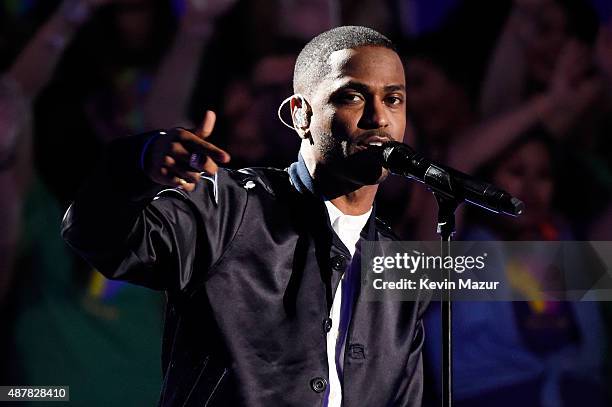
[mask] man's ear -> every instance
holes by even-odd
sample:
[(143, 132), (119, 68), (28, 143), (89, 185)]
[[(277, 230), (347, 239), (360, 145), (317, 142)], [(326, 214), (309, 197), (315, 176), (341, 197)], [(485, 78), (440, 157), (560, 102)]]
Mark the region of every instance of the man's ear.
[(298, 94), (296, 94), (291, 98), (290, 103), (291, 113), (294, 126), (300, 138), (305, 139), (309, 137), (309, 132), (311, 112), (308, 103), (304, 97)]

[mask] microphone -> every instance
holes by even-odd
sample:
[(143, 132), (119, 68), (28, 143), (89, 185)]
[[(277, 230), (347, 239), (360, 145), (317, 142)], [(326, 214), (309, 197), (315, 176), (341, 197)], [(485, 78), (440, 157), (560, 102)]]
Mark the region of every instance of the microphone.
[(382, 165), (392, 173), (414, 179), (424, 184), (434, 192), (446, 198), (460, 202), (464, 201), (484, 208), (495, 213), (501, 213), (516, 217), (522, 214), (524, 210), (523, 202), (491, 184), (478, 180), (469, 175), (433, 162), (424, 157), (405, 144), (398, 142), (389, 142), (382, 145)]

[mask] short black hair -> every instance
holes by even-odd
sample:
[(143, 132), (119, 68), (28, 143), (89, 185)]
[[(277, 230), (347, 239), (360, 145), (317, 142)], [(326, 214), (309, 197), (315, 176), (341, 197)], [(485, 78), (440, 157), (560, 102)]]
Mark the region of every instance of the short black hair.
[(352, 49), (367, 46), (375, 46), (387, 48), (397, 52), (396, 48), (388, 38), (373, 29), (361, 26), (341, 26), (326, 31), (318, 35), (305, 45), (297, 58), (294, 71), (293, 82), (294, 92), (299, 93), (308, 94), (310, 90), (314, 89), (319, 81), (329, 72), (330, 68), (328, 62), (329, 57), (333, 52), (345, 49)]

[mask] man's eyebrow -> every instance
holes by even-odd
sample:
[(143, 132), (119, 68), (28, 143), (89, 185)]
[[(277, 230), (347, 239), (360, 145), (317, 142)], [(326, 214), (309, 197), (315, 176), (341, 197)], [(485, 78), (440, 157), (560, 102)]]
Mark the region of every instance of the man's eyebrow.
[(340, 92), (347, 89), (353, 89), (361, 92), (365, 92), (369, 91), (369, 90), (368, 86), (360, 82), (350, 81), (349, 81), (338, 87), (334, 92), (335, 93)]
[[(366, 92), (370, 91), (370, 87), (363, 83), (359, 82), (349, 81), (336, 89), (333, 93), (336, 93), (348, 89), (353, 89), (362, 92)], [(405, 84), (392, 84), (386, 86), (383, 88), (385, 92), (401, 91), (405, 91)]]
[(405, 85), (403, 84), (392, 84), (394, 85), (389, 85), (384, 87), (384, 90), (388, 92), (399, 91), (405, 91)]

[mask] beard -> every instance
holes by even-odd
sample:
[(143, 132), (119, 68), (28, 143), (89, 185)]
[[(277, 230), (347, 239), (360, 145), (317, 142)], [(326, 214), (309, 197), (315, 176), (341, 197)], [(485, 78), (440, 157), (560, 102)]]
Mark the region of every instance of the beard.
[(346, 159), (345, 164), (346, 174), (346, 178), (354, 182), (359, 185), (373, 185), (382, 182), (388, 175), (388, 171), (382, 165), (382, 159), (380, 151), (374, 148), (367, 148), (369, 149), (359, 151), (349, 155)]
[(380, 149), (376, 147), (365, 148), (358, 148), (357, 144), (347, 139), (339, 140), (330, 133), (321, 136), (314, 147), (318, 156), (322, 159), (318, 162), (324, 166), (325, 171), (358, 186), (371, 185), (377, 184), (383, 181), (388, 175), (388, 171), (382, 167), (382, 157)]

